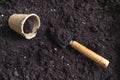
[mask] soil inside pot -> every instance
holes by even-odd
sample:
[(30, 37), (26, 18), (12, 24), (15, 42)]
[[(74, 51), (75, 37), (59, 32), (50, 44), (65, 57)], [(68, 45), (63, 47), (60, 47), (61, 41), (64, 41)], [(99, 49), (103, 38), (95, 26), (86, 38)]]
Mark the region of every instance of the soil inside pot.
[(34, 23), (35, 19), (33, 17), (29, 17), (25, 22), (23, 30), (25, 33), (31, 33), (33, 29), (34, 25)]

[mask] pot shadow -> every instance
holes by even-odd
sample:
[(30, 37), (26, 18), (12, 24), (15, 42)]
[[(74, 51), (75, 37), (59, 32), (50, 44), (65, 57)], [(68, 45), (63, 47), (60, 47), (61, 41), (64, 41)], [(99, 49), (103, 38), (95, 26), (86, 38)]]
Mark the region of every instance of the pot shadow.
[(5, 26), (1, 26), (0, 31), (0, 36), (5, 39), (9, 39), (18, 40), (23, 40), (24, 38), (19, 34), (11, 29), (10, 29), (8, 25), (3, 25)]

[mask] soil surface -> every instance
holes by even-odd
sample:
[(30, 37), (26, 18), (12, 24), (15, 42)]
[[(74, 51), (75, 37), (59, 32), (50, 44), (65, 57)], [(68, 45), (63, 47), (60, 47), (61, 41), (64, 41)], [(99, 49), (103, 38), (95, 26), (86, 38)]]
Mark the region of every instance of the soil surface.
[(54, 44), (55, 44), (61, 47), (61, 48), (65, 48), (69, 46), (70, 44), (70, 42), (72, 39), (73, 38), (71, 34), (73, 34), (71, 32), (62, 28), (58, 27), (53, 27), (49, 29), (48, 30), (48, 37), (53, 43)]
[[(120, 26), (120, 1), (118, 0), (16, 0), (0, 0), (0, 80), (120, 80), (120, 62)], [(99, 65), (89, 59), (70, 47), (69, 47), (65, 49), (61, 48), (55, 43), (49, 39), (48, 33), (48, 29), (52, 28), (50, 27), (58, 27), (62, 29), (68, 30), (74, 34), (74, 39), (81, 43), (92, 50), (96, 52), (102, 56), (110, 60), (110, 64), (108, 68), (104, 69)], [(40, 29), (39, 29), (36, 37), (30, 40), (27, 40), (9, 28), (8, 23), (8, 19), (12, 13), (18, 13), (18, 14), (22, 13), (26, 14), (35, 13), (39, 15), (41, 20), (41, 25)]]

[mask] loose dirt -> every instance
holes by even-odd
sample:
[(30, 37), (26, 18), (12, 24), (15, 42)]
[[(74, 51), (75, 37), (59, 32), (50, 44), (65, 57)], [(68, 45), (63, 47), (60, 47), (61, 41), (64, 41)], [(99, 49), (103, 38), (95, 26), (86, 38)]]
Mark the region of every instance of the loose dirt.
[[(120, 23), (120, 1), (118, 0), (16, 0), (0, 0), (0, 80), (118, 80), (120, 79), (119, 74), (120, 76), (120, 63), (119, 65), (120, 59)], [(97, 64), (86, 57), (80, 54), (76, 51), (70, 47), (66, 48), (67, 49), (62, 49), (52, 41), (49, 38), (48, 33), (48, 29), (52, 28), (53, 27), (59, 27), (69, 31), (73, 33), (74, 35), (74, 39), (81, 43), (92, 50), (98, 53), (109, 60), (110, 60), (110, 64), (108, 68), (106, 69), (103, 68)], [(26, 14), (35, 13), (39, 15), (41, 20), (41, 28), (39, 29), (36, 37), (30, 40), (27, 40), (15, 32), (10, 29), (8, 25), (8, 20), (9, 16), (14, 13), (19, 13)]]

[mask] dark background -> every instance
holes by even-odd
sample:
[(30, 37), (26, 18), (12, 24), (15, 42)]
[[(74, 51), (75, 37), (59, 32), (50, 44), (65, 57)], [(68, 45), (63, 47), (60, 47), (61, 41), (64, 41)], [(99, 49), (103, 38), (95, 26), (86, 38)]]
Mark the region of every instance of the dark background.
[[(120, 1), (118, 0), (0, 0), (0, 80), (119, 80), (120, 70), (120, 57), (120, 21)], [(110, 60), (110, 64), (108, 68), (106, 69), (102, 68), (102, 67), (76, 51), (70, 47), (63, 49), (53, 43), (48, 39), (48, 35), (47, 30), (51, 27), (60, 27), (67, 30), (71, 31), (74, 35), (74, 39), (96, 52), (106, 58)], [(35, 13), (39, 15), (40, 17), (41, 23), (41, 27), (38, 31), (38, 33), (36, 37), (30, 40), (27, 40), (15, 32), (10, 29), (8, 25), (8, 19), (12, 13)]]

